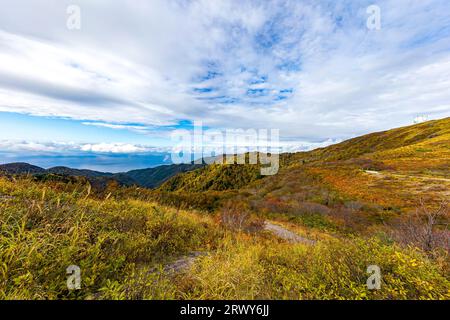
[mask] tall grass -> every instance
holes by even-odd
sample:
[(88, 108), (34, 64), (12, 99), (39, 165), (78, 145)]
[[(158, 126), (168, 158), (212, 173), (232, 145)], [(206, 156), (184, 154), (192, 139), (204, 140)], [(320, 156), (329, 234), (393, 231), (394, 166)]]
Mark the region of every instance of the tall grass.
[[(37, 299), (92, 298), (101, 297), (102, 289), (110, 287), (111, 283), (132, 277), (143, 264), (147, 268), (153, 268), (174, 258), (194, 250), (209, 250), (215, 246), (220, 232), (213, 224), (210, 218), (134, 200), (116, 200), (112, 197), (102, 200), (89, 198), (89, 186), (75, 188), (70, 192), (61, 192), (27, 180), (11, 181), (0, 179), (0, 194), (7, 194), (8, 198), (3, 197), (0, 204), (0, 299)], [(70, 265), (79, 265), (82, 273), (82, 290), (69, 292), (66, 285), (66, 268)]]
[[(180, 298), (197, 299), (450, 299), (450, 279), (441, 268), (423, 254), (413, 249), (401, 249), (395, 246), (386, 245), (375, 239), (365, 240), (355, 238), (346, 240), (328, 240), (320, 242), (314, 246), (299, 244), (278, 243), (270, 240), (266, 243), (249, 239), (237, 241), (226, 240), (214, 255), (204, 258), (198, 262), (192, 272), (179, 280), (179, 287), (183, 289)], [(381, 290), (368, 290), (366, 283), (369, 276), (366, 272), (369, 265), (378, 265), (381, 270)]]
[[(373, 239), (342, 237), (338, 239), (323, 230), (324, 236), (317, 235), (317, 245), (292, 244), (284, 242), (265, 231), (246, 233), (241, 231), (226, 229), (218, 223), (219, 218), (212, 215), (170, 208), (122, 194), (117, 199), (113, 192), (102, 197), (94, 196), (89, 186), (81, 183), (37, 182), (27, 179), (11, 180), (0, 177), (0, 299), (450, 299), (450, 288), (448, 262), (432, 260), (418, 249), (403, 248)], [(167, 272), (163, 266), (193, 251), (201, 251), (209, 254), (199, 256), (191, 268), (178, 272)], [(366, 286), (367, 266), (377, 264), (382, 270), (382, 290), (369, 291)], [(77, 265), (81, 268), (82, 290), (68, 291), (66, 268), (70, 265)]]

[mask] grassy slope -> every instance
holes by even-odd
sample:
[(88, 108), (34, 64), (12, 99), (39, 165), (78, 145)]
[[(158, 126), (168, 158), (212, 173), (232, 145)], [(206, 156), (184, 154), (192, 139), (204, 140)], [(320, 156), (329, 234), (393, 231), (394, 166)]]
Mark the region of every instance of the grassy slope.
[[(133, 199), (116, 200), (111, 196), (104, 200), (90, 197), (90, 189), (88, 185), (70, 185), (52, 182), (38, 183), (27, 179), (11, 181), (0, 177), (0, 262), (0, 299), (83, 298), (93, 298), (107, 288), (117, 282), (131, 281), (134, 272), (147, 271), (190, 251), (204, 251), (215, 247), (220, 236), (219, 231), (211, 218), (191, 212), (180, 211)], [(65, 286), (65, 268), (72, 264), (79, 265), (83, 271), (83, 290), (77, 294), (69, 293)], [(163, 284), (156, 293), (150, 290), (147, 294), (154, 298), (164, 298)]]
[(202, 167), (202, 165), (188, 164), (182, 164), (178, 165), (164, 165), (153, 168), (129, 171), (123, 174), (126, 177), (132, 178), (137, 184), (143, 187), (150, 188), (154, 188), (159, 186), (165, 181), (169, 179), (175, 175), (179, 173), (186, 172)]
[(449, 199), (450, 195), (450, 143), (450, 118), (363, 136), (335, 145), (309, 152), (284, 155), (285, 164), (277, 175), (248, 184), (246, 192), (251, 195), (247, 200), (253, 207), (254, 211), (269, 217), (285, 221), (287, 220), (311, 227), (326, 229), (333, 232), (340, 231), (372, 235), (378, 233), (389, 233), (394, 226), (414, 213), (422, 201), (428, 207), (437, 207), (440, 201)]
[[(320, 233), (315, 233), (319, 241), (315, 246), (286, 243), (265, 232), (250, 234), (228, 231), (217, 225), (214, 217), (190, 211), (180, 211), (133, 199), (115, 199), (113, 194), (102, 199), (91, 196), (88, 185), (68, 185), (51, 182), (34, 182), (27, 179), (13, 181), (0, 177), (0, 299), (281, 299), (390, 299), (423, 298), (450, 299), (450, 283), (442, 263), (432, 261), (419, 251), (385, 244), (376, 239), (364, 240), (357, 238), (336, 239)], [(210, 254), (198, 258), (191, 269), (177, 274), (164, 272), (161, 266), (191, 251), (202, 251)], [(366, 269), (369, 264), (377, 264), (383, 269), (383, 290), (368, 291), (365, 284), (367, 278)], [(82, 290), (69, 292), (66, 287), (66, 267), (73, 264), (80, 266), (82, 271)]]
[(311, 151), (293, 154), (284, 154), (280, 155), (281, 171), (274, 178), (260, 179), (258, 166), (240, 165), (210, 166), (185, 174), (177, 175), (161, 186), (160, 190), (169, 191), (195, 192), (211, 190), (241, 189), (248, 184), (256, 189), (272, 188), (268, 184), (277, 184), (282, 181), (286, 184), (295, 184), (295, 181), (309, 176), (308, 180), (320, 180), (323, 188), (332, 189), (341, 194), (343, 198), (365, 201), (376, 205), (397, 207), (401, 209), (410, 209), (416, 206), (420, 197), (428, 199), (432, 202), (440, 199), (449, 197), (450, 183), (450, 118), (439, 120), (367, 135), (345, 141), (339, 144)]
[(184, 174), (180, 174), (165, 182), (159, 189), (163, 191), (199, 192), (211, 190), (218, 191), (239, 189), (251, 182), (261, 178), (259, 165), (220, 165), (214, 164)]
[[(317, 149), (310, 152), (296, 154), (293, 160), (319, 161), (323, 162), (328, 161), (346, 160), (360, 157), (364, 155), (371, 157), (377, 154), (382, 158), (387, 159), (392, 158), (392, 155), (400, 155), (409, 157), (414, 156), (423, 157), (423, 151), (417, 149), (409, 149), (410, 153), (402, 153), (405, 147), (417, 145), (423, 147), (428, 146), (437, 152), (441, 156), (446, 156), (448, 161), (450, 134), (450, 118), (446, 118), (440, 120), (430, 121), (423, 123), (381, 132), (374, 133), (347, 140), (341, 143), (324, 148)], [(444, 155), (439, 153), (444, 151)]]
[[(247, 166), (234, 166), (239, 169), (210, 168), (210, 181), (225, 185), (216, 179), (226, 173), (223, 182), (249, 184), (233, 201), (246, 203), (254, 212), (275, 219), (304, 236), (319, 240), (315, 246), (286, 243), (263, 231), (250, 234), (226, 230), (217, 223), (217, 215), (167, 208), (149, 201), (154, 195), (149, 191), (137, 189), (112, 189), (100, 196), (91, 194), (89, 186), (76, 180), (70, 183), (53, 181), (10, 180), (0, 177), (0, 298), (7, 299), (71, 298), (84, 299), (124, 298), (238, 299), (248, 298), (271, 299), (361, 299), (450, 298), (448, 254), (431, 258), (416, 248), (401, 248), (384, 237), (380, 237), (392, 217), (413, 208), (417, 194), (437, 199), (450, 190), (444, 179), (448, 176), (448, 145), (449, 119), (437, 121), (371, 135), (338, 145), (310, 152), (283, 156), (283, 167), (278, 175), (262, 179), (232, 180)], [(175, 275), (157, 271), (158, 266), (166, 264), (180, 256), (194, 251), (204, 251), (210, 254), (198, 259), (191, 270)], [(83, 290), (75, 292), (67, 291), (65, 268), (73, 263), (82, 267)], [(382, 291), (368, 291), (365, 286), (367, 265), (379, 264), (383, 277)], [(204, 184), (203, 174), (195, 176), (197, 190), (209, 190), (208, 183)], [(191, 193), (179, 192), (189, 200)]]
[[(306, 159), (307, 169), (310, 173), (320, 175), (326, 183), (346, 196), (359, 200), (384, 206), (395, 206), (406, 211), (416, 207), (421, 197), (430, 204), (441, 199), (448, 199), (450, 192), (450, 117), (442, 120), (428, 122), (412, 126), (390, 130), (385, 132), (372, 134), (347, 141), (335, 146), (313, 151), (301, 160)], [(319, 160), (312, 161), (315, 158)]]

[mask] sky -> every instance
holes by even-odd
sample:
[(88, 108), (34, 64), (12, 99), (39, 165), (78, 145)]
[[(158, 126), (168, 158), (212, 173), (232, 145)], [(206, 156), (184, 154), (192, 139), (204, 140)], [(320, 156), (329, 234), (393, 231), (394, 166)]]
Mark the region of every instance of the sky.
[[(172, 146), (171, 133), (178, 129), (192, 129), (194, 121), (201, 121), (205, 127), (223, 131), (229, 129), (279, 129), (283, 151), (305, 150), (323, 146), (367, 133), (412, 124), (416, 118), (436, 119), (450, 116), (450, 14), (448, 0), (393, 0), (387, 1), (313, 0), (213, 0), (138, 0), (134, 1), (78, 0), (0, 0), (0, 163), (25, 160), (48, 167), (55, 165), (122, 170), (165, 163)], [(367, 21), (372, 15), (366, 8), (375, 4), (380, 10), (380, 29), (368, 28)], [(70, 28), (73, 17), (72, 5), (79, 7), (80, 28)]]

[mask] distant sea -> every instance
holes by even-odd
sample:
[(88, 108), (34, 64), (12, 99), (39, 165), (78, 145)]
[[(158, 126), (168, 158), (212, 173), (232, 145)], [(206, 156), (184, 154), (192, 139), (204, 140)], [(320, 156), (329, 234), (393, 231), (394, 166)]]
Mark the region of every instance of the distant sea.
[(125, 172), (131, 170), (149, 168), (172, 163), (170, 153), (153, 153), (131, 154), (73, 154), (20, 154), (16, 153), (0, 152), (0, 164), (16, 162), (24, 162), (48, 169), (48, 168), (58, 166), (64, 166), (77, 169), (89, 169), (104, 172), (112, 172), (110, 173)]

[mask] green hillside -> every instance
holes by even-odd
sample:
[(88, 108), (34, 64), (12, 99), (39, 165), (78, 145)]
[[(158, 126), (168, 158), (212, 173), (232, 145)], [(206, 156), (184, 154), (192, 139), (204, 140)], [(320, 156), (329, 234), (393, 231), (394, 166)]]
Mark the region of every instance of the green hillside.
[(163, 165), (152, 168), (132, 170), (127, 172), (114, 173), (102, 172), (84, 169), (77, 169), (60, 166), (47, 169), (25, 163), (9, 163), (0, 165), (0, 173), (11, 175), (24, 175), (28, 174), (32, 175), (39, 180), (62, 180), (73, 177), (77, 177), (84, 178), (90, 182), (92, 186), (98, 189), (104, 189), (109, 183), (117, 183), (122, 186), (132, 186), (134, 185), (146, 188), (155, 188), (159, 186), (164, 182), (177, 174), (194, 170), (205, 166), (200, 164), (181, 164)]
[[(309, 152), (281, 155), (281, 168), (277, 175), (260, 177), (258, 165), (211, 165), (177, 175), (155, 190), (109, 182), (104, 190), (97, 191), (85, 177), (50, 175), (0, 175), (0, 299), (390, 299), (450, 299), (449, 197), (450, 193), (449, 118), (356, 138), (330, 147)], [(75, 291), (68, 290), (66, 268), (75, 264), (82, 269), (82, 289)], [(366, 283), (369, 265), (378, 265), (382, 273), (381, 290), (368, 290)]]
[[(198, 208), (200, 203), (208, 203), (208, 209), (213, 204), (217, 207), (229, 200), (230, 195), (224, 193), (224, 199), (220, 202), (220, 195), (210, 192), (216, 190), (236, 190), (235, 201), (244, 202), (254, 213), (329, 229), (361, 232), (388, 229), (415, 211), (422, 203), (434, 207), (450, 197), (450, 118), (410, 126), (367, 135), (324, 148), (306, 152), (279, 155), (281, 166), (277, 175), (265, 177), (259, 176), (258, 166), (240, 165), (215, 165), (191, 172), (178, 175), (164, 183), (158, 191), (166, 192), (177, 191), (170, 196), (158, 196), (167, 200), (164, 203), (191, 206)], [(209, 196), (213, 197), (210, 201), (206, 200)]]
[(191, 171), (203, 167), (203, 165), (195, 164), (173, 164), (171, 165), (164, 165), (153, 168), (129, 171), (124, 175), (129, 178), (136, 182), (137, 185), (142, 186), (148, 188), (153, 188), (157, 187), (163, 183), (163, 182), (180, 173)]
[[(381, 154), (382, 152), (391, 151), (414, 145), (420, 145), (429, 146), (435, 151), (448, 151), (450, 139), (450, 118), (444, 118), (446, 119), (436, 120), (400, 128), (370, 134), (347, 140), (341, 143), (324, 148), (317, 149), (309, 152), (295, 154), (290, 161), (292, 162), (304, 160), (308, 162), (315, 161), (329, 161), (346, 160), (361, 157), (364, 155), (369, 156), (375, 153)], [(445, 153), (446, 158), (449, 153)]]
[(256, 165), (225, 165), (213, 164), (193, 171), (177, 175), (161, 185), (160, 190), (165, 191), (199, 192), (211, 190), (216, 191), (233, 190), (242, 188), (252, 182), (261, 178), (260, 170), (260, 166)]
[[(326, 163), (338, 162), (343, 166), (348, 166), (350, 162), (363, 169), (381, 169), (397, 167), (401, 169), (405, 167), (405, 161), (413, 161), (417, 160), (416, 169), (423, 167), (430, 170), (434, 168), (448, 174), (449, 170), (444, 170), (450, 166), (450, 118), (443, 119), (366, 135), (345, 141), (341, 143), (312, 151), (287, 154), (280, 154), (280, 166), (282, 171), (293, 166), (300, 165), (317, 166)], [(238, 165), (211, 165), (204, 168), (187, 173), (177, 175), (166, 182), (159, 188), (163, 191), (174, 191), (195, 192), (211, 190), (217, 191), (239, 189), (261, 178), (259, 165)]]

